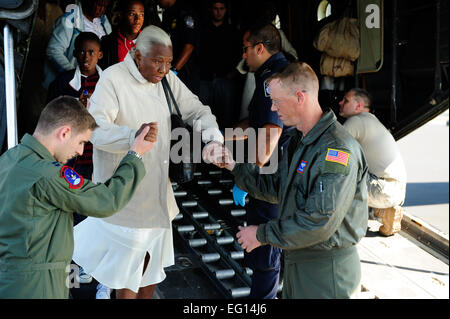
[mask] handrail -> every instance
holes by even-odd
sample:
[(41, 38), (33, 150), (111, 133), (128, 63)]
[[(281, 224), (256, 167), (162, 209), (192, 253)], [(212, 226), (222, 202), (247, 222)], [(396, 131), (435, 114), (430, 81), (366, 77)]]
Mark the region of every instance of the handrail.
[(12, 32), (9, 25), (6, 23), (3, 29), (4, 45), (4, 52), (5, 74), (6, 107), (7, 129), (7, 135), (8, 149), (14, 147), (17, 143), (18, 139), (17, 132), (17, 123), (16, 102), (15, 79), (14, 61), (13, 38)]
[(37, 10), (38, 6), (38, 0), (25, 0), (18, 8), (14, 9), (0, 9), (0, 19), (11, 20), (21, 20), (25, 19), (29, 17)]

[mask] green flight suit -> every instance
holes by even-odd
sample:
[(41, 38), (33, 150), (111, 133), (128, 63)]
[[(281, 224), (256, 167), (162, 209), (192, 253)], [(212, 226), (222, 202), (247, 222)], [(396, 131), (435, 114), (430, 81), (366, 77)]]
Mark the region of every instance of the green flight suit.
[(305, 137), (297, 130), (293, 131), (287, 150), (280, 162), (276, 174), (259, 174), (259, 168), (253, 164), (237, 164), (232, 172), (237, 186), (256, 198), (279, 204), (279, 218), (258, 226), (257, 239), (263, 244), (269, 244), (285, 250), (285, 263), (283, 285), (283, 298), (347, 298), (356, 293), (360, 283), (360, 261), (355, 246), (366, 233), (368, 221), (367, 188), (366, 183), (368, 169), (363, 152), (358, 142), (337, 121), (333, 112), (329, 111), (323, 115), (321, 119)]
[(73, 212), (100, 218), (110, 216), (127, 204), (139, 183), (145, 175), (145, 168), (141, 160), (132, 155), (126, 155), (118, 167), (113, 177), (105, 183), (95, 184), (88, 180), (78, 184), (75, 189), (62, 175), (63, 168), (43, 145), (30, 135), (26, 134), (18, 145), (4, 153), (0, 159), (0, 298), (68, 298), (69, 287), (66, 283), (69, 274), (68, 270), (72, 257), (74, 245), (73, 240)]

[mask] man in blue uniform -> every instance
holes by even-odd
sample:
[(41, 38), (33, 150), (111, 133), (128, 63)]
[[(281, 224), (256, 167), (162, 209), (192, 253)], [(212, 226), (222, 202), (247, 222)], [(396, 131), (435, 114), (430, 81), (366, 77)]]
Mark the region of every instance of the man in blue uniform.
[[(255, 91), (249, 106), (249, 117), (237, 125), (243, 129), (251, 128), (256, 131), (257, 141), (255, 148), (249, 145), (250, 154), (254, 151), (257, 166), (263, 167), (269, 160), (274, 151), (281, 155), (283, 147), (287, 144), (288, 138), (286, 132), (291, 128), (285, 127), (276, 112), (271, 111), (272, 102), (264, 81), (289, 63), (281, 51), (281, 39), (278, 31), (271, 23), (253, 27), (244, 34), (243, 41), (243, 56), (251, 72), (255, 72)], [(251, 292), (249, 298), (275, 298), (278, 290), (280, 263), (280, 249), (272, 246), (267, 245), (256, 249), (250, 253), (246, 254), (246, 263), (253, 271)], [(259, 200), (250, 196), (247, 211), (247, 225), (257, 225), (268, 222), (278, 216), (278, 205)], [(245, 205), (245, 197), (247, 193), (235, 186), (233, 190), (233, 196), (236, 204)], [(264, 151), (260, 149), (261, 140), (266, 141)]]

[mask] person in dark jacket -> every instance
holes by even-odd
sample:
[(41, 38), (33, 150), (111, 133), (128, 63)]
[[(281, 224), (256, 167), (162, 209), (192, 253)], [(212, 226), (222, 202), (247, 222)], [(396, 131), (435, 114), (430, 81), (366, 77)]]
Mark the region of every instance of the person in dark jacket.
[(234, 118), (238, 111), (235, 106), (237, 93), (236, 80), (237, 72), (234, 67), (238, 62), (240, 58), (240, 38), (237, 30), (233, 25), (228, 22), (228, 2), (225, 0), (210, 0), (209, 15), (209, 19), (203, 23), (201, 30), (199, 57), (200, 63), (200, 90), (199, 97), (203, 104), (210, 106), (213, 113), (217, 118), (220, 130), (224, 131), (226, 127), (232, 127), (236, 121)]
[[(283, 68), (289, 63), (281, 51), (281, 40), (278, 30), (271, 24), (260, 24), (252, 27), (243, 35), (243, 56), (250, 71), (254, 72), (256, 87), (248, 109), (248, 118), (240, 122), (238, 126), (244, 130), (249, 128), (255, 131), (257, 135), (254, 147), (249, 140), (249, 148), (255, 155), (257, 166), (270, 170), (276, 160), (272, 153), (278, 157), (281, 153), (288, 140), (287, 132), (293, 128), (285, 127), (277, 113), (271, 110), (272, 101), (267, 93), (265, 82), (269, 77)], [(245, 265), (253, 270), (251, 291), (249, 297), (256, 299), (262, 298), (267, 299), (275, 299), (279, 286), (280, 259), (281, 249), (268, 245), (245, 254)], [(267, 222), (278, 217), (278, 205), (257, 199), (253, 196), (249, 196), (246, 219), (248, 225), (257, 225)], [(233, 196), (235, 203), (244, 206), (246, 193), (235, 184), (233, 191)], [(267, 142), (261, 147), (262, 141)]]
[(172, 69), (182, 81), (194, 94), (198, 95), (200, 90), (199, 63), (198, 59), (200, 31), (198, 15), (189, 1), (181, 0), (157, 0), (159, 7), (163, 9), (162, 20), (156, 23), (165, 31), (170, 35), (173, 47), (173, 65)]
[(130, 50), (136, 46), (136, 40), (144, 24), (145, 16), (145, 8), (143, 0), (127, 0), (119, 3), (119, 9), (118, 14), (119, 22), (118, 27), (113, 29), (112, 33), (102, 38), (102, 43), (103, 59), (98, 63), (103, 70), (116, 63), (122, 62)]
[(87, 100), (93, 92), (96, 84), (101, 74), (102, 70), (98, 65), (98, 63), (103, 57), (100, 40), (97, 35), (91, 32), (81, 32), (75, 41), (74, 48), (74, 55), (77, 61), (77, 65), (76, 68), (62, 73), (50, 84), (46, 103), (48, 103), (58, 96), (65, 95), (71, 96), (81, 99), (79, 100), (87, 107)]

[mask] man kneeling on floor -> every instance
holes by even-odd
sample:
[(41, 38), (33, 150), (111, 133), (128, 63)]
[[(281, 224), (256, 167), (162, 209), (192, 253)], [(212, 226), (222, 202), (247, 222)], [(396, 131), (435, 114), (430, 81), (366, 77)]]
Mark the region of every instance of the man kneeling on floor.
[(383, 235), (388, 236), (392, 235), (401, 229), (401, 221), (402, 215), (401, 206), (404, 202), (406, 191), (406, 182), (407, 178), (405, 166), (399, 149), (393, 137), (390, 133), (371, 111), (372, 109), (372, 99), (369, 93), (363, 89), (352, 88), (344, 97), (340, 103), (340, 115), (348, 120), (343, 125), (360, 144), (365, 154), (369, 169), (368, 186), (368, 206), (374, 208), (375, 216), (382, 218), (383, 224), (378, 231)]

